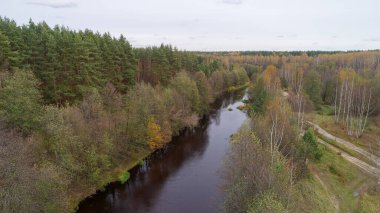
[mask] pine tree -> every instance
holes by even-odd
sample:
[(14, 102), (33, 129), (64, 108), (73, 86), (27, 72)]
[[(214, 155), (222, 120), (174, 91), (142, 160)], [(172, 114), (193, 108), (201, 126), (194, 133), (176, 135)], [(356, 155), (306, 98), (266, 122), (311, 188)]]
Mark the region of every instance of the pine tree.
[(313, 70), (308, 73), (305, 80), (305, 91), (307, 95), (308, 95), (310, 99), (314, 104), (314, 106), (318, 109), (319, 109), (321, 104), (322, 104), (321, 91), (321, 78), (319, 74), (315, 71)]
[(12, 52), (10, 47), (10, 43), (6, 35), (5, 35), (0, 31), (0, 70), (7, 71), (9, 71), (11, 67), (12, 57)]

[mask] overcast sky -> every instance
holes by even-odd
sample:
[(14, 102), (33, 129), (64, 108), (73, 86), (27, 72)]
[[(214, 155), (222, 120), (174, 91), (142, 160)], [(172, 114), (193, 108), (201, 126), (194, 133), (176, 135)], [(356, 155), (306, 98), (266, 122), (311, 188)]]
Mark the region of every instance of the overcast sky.
[(107, 31), (116, 36), (124, 34), (134, 47), (139, 47), (169, 43), (181, 49), (206, 51), (215, 50), (331, 50), (380, 49), (380, 0), (0, 0), (0, 15), (13, 19), (19, 24), (27, 23), (30, 17), (36, 22), (45, 20), (50, 26), (59, 25), (64, 25), (74, 29), (83, 29), (88, 28), (102, 33)]

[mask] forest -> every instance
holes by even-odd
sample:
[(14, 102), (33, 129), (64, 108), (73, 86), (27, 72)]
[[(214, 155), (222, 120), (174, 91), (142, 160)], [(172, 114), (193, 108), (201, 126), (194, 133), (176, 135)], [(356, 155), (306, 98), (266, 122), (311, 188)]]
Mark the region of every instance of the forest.
[[(209, 113), (212, 103), (226, 92), (249, 87), (249, 98), (243, 108), (249, 115), (249, 122), (243, 124), (239, 131), (231, 136), (230, 149), (225, 159), (223, 170), (225, 196), (221, 212), (332, 212), (334, 208), (324, 203), (330, 202), (314, 175), (318, 171), (339, 181), (329, 186), (345, 186), (363, 175), (361, 171), (353, 169), (337, 155), (328, 150), (317, 141), (323, 136), (308, 122), (315, 122), (337, 135), (356, 144), (374, 155), (380, 155), (380, 51), (344, 51), (274, 52), (269, 51), (245, 52), (194, 52), (179, 50), (169, 44), (135, 49), (124, 36), (115, 37), (108, 33), (101, 34), (88, 29), (76, 31), (62, 26), (49, 27), (45, 22), (35, 23), (31, 20), (25, 25), (19, 25), (11, 19), (0, 16), (0, 212), (74, 212), (80, 201), (116, 179), (124, 183), (129, 177), (128, 170), (155, 150), (162, 148), (185, 129), (196, 127), (200, 119)], [(342, 208), (371, 212), (378, 204), (376, 194), (363, 193), (359, 204), (351, 202)]]
[(10, 19), (0, 18), (0, 164), (0, 209), (4, 212), (69, 212), (74, 210), (81, 199), (93, 193), (115, 179), (123, 179), (131, 166), (153, 151), (162, 147), (183, 129), (196, 126), (199, 119), (208, 112), (211, 103), (224, 92), (245, 84), (250, 80), (242, 66), (225, 66), (219, 60), (176, 49), (168, 45), (144, 48), (133, 48), (123, 36), (116, 38), (108, 34), (95, 33), (90, 30), (76, 31), (57, 26), (51, 28), (45, 23), (35, 23), (31, 21), (26, 25), (20, 26)]
[[(254, 83), (250, 90), (250, 100), (245, 107), (250, 115), (250, 122), (245, 124), (241, 128), (231, 139), (231, 149), (225, 159), (224, 174), (226, 195), (223, 208), (225, 212), (377, 212), (379, 207), (377, 180), (379, 176), (378, 169), (375, 176), (367, 176), (354, 165), (348, 165), (339, 155), (344, 153), (369, 163), (373, 167), (378, 168), (378, 164), (369, 162), (367, 156), (362, 156), (345, 146), (339, 146), (336, 142), (338, 136), (362, 148), (370, 155), (379, 156), (380, 137), (379, 133), (380, 93), (380, 51), (375, 51), (323, 54), (311, 56), (306, 53), (296, 55), (292, 54), (251, 55), (235, 53), (224, 54), (219, 58), (228, 64), (239, 63), (251, 74), (251, 79)], [(351, 191), (354, 183), (367, 188), (359, 200), (351, 200), (351, 194), (343, 190)], [(320, 129), (315, 130), (311, 122), (315, 122), (334, 135), (335, 139), (327, 139)], [(336, 154), (319, 143), (321, 138), (339, 150)]]

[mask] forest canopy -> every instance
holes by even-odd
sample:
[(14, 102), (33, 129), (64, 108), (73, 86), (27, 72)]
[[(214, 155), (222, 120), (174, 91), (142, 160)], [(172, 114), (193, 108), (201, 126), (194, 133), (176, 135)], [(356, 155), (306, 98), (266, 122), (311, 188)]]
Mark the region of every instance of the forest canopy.
[(183, 129), (195, 127), (202, 116), (208, 113), (210, 105), (217, 98), (225, 92), (247, 84), (249, 78), (244, 68), (240, 66), (225, 66), (219, 59), (179, 50), (169, 45), (162, 45), (158, 47), (133, 48), (123, 35), (117, 38), (107, 33), (101, 34), (87, 29), (76, 31), (61, 26), (49, 27), (45, 22), (35, 23), (30, 20), (28, 24), (20, 26), (10, 19), (0, 17), (0, 209), (6, 212), (69, 212), (75, 209), (80, 200), (127, 173), (116, 168), (120, 165), (131, 165), (153, 151), (161, 148)]

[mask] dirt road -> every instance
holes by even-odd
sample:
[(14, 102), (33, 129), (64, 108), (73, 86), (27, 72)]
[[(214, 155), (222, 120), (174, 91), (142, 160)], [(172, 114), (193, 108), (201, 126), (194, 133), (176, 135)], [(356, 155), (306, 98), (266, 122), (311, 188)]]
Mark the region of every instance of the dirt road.
[(318, 142), (324, 145), (330, 149), (337, 153), (340, 153), (341, 156), (348, 161), (354, 164), (366, 172), (376, 177), (379, 177), (380, 173), (380, 169), (374, 167), (361, 160), (356, 158), (341, 150), (335, 147), (320, 139), (318, 139)]
[(331, 134), (322, 128), (318, 125), (309, 121), (306, 122), (312, 126), (312, 127), (318, 131), (318, 133), (329, 139), (333, 140), (342, 145), (362, 155), (367, 158), (371, 161), (373, 161), (376, 165), (380, 166), (380, 158), (377, 156), (355, 145), (348, 141), (341, 138), (335, 136)]

